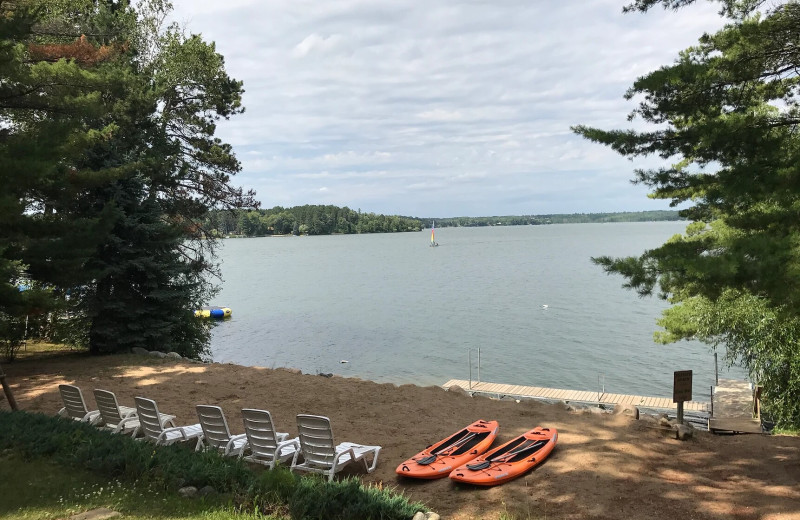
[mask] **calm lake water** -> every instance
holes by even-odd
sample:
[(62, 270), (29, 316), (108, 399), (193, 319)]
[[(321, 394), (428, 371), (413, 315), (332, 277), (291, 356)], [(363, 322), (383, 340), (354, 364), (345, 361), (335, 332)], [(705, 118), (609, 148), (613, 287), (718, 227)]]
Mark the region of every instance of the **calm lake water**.
[[(603, 383), (607, 392), (671, 397), (673, 370), (694, 370), (694, 400), (705, 400), (714, 378), (714, 356), (705, 344), (689, 342), (663, 346), (652, 341), (656, 320), (667, 304), (656, 298), (640, 299), (634, 292), (622, 289), (623, 278), (607, 275), (589, 260), (593, 255), (635, 256), (684, 230), (685, 222), (657, 222), (437, 229), (438, 248), (429, 248), (430, 231), (419, 233), (237, 239), (225, 240), (220, 252), (224, 282), (214, 304), (233, 308), (233, 318), (214, 327), (211, 349), (215, 361), (267, 367), (294, 367), (306, 373), (332, 373), (397, 384), (440, 385), (452, 378), (469, 379), (471, 350), (473, 379), (478, 377), (477, 350), (481, 349), (480, 377), (484, 381), (595, 391)], [(731, 374), (720, 365), (721, 377), (742, 377), (741, 370)]]

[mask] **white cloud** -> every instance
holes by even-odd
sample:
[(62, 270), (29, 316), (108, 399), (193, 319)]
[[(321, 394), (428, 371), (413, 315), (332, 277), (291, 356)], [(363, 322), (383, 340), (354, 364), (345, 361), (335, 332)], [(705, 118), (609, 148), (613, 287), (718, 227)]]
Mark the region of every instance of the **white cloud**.
[(307, 0), (227, 0), (174, 0), (177, 20), (186, 20), (189, 29), (215, 41), (232, 76), (245, 82), (245, 113), (219, 125), (220, 137), (233, 144), (244, 168), (236, 182), (256, 189), (264, 206), (327, 203), (359, 207), (367, 211), (423, 216), (651, 209), (667, 206), (647, 199), (642, 187), (629, 184), (633, 169), (644, 162), (631, 163), (608, 149), (575, 136), (568, 128), (578, 123), (607, 128), (630, 127), (625, 115), (635, 106), (622, 97), (635, 78), (674, 60), (680, 50), (694, 44), (703, 32), (723, 26), (713, 3), (700, 3), (680, 11), (622, 15), (623, 0), (548, 3), (513, 0), (444, 0), (423, 6), (415, 0), (340, 0), (332, 3)]
[(300, 58), (304, 57), (313, 52), (324, 53), (328, 52), (334, 49), (341, 40), (340, 35), (332, 35), (327, 37), (323, 37), (315, 33), (308, 36), (295, 46), (292, 53), (294, 57)]

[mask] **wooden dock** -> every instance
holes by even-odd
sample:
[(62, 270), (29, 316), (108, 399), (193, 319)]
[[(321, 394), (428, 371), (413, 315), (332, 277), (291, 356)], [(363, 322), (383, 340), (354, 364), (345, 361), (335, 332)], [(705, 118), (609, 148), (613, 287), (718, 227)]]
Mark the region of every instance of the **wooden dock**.
[[(500, 397), (505, 396), (517, 398), (533, 398), (608, 405), (627, 404), (643, 408), (666, 409), (677, 409), (677, 404), (672, 402), (672, 398), (603, 393), (592, 391), (582, 391), (482, 382), (472, 381), (471, 386), (469, 380), (458, 380), (454, 379), (445, 383), (442, 387), (447, 388), (455, 385), (470, 393)], [(684, 411), (708, 412), (709, 408), (708, 403), (691, 401), (684, 403)]]
[(746, 381), (726, 379), (720, 379), (714, 390), (712, 415), (709, 419), (709, 431), (719, 431), (749, 433), (762, 433), (760, 417), (760, 405), (759, 392), (753, 389), (751, 385)]

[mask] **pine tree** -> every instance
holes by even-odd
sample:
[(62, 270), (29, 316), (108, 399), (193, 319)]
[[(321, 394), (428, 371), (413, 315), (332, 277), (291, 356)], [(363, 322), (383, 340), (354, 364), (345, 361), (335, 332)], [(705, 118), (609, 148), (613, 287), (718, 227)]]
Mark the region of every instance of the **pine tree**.
[[(631, 115), (660, 127), (650, 131), (618, 130), (609, 131), (579, 126), (574, 131), (630, 157), (655, 154), (674, 163), (658, 169), (637, 171), (635, 181), (651, 188), (651, 197), (670, 200), (672, 205), (690, 205), (680, 213), (693, 222), (684, 234), (636, 258), (596, 258), (608, 273), (618, 273), (627, 278), (626, 286), (646, 295), (657, 291), (674, 304), (659, 323), (666, 329), (656, 337), (665, 342), (694, 337), (716, 346), (726, 346), (730, 362), (740, 362), (749, 369), (753, 379), (765, 385), (765, 410), (782, 425), (800, 426), (800, 217), (800, 107), (797, 100), (800, 79), (796, 72), (800, 62), (800, 4), (796, 1), (773, 3), (727, 0), (721, 2), (730, 23), (716, 34), (702, 36), (697, 45), (681, 53), (676, 62), (638, 79), (626, 96), (642, 100)], [(627, 9), (645, 11), (658, 4), (677, 9), (693, 0), (638, 0)], [(767, 6), (760, 14), (754, 10)]]

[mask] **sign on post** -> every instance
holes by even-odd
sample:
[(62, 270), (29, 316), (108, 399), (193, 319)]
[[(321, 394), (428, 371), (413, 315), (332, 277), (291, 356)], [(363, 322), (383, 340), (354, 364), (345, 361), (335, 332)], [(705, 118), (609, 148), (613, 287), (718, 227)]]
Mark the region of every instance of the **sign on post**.
[(691, 401), (692, 397), (692, 370), (687, 370), (685, 371), (674, 371), (673, 396), (673, 402), (677, 404), (677, 419), (679, 423), (683, 424), (683, 408), (684, 401)]
[(675, 403), (692, 400), (692, 370), (687, 370), (683, 371), (675, 371), (674, 374), (673, 397), (673, 402)]

